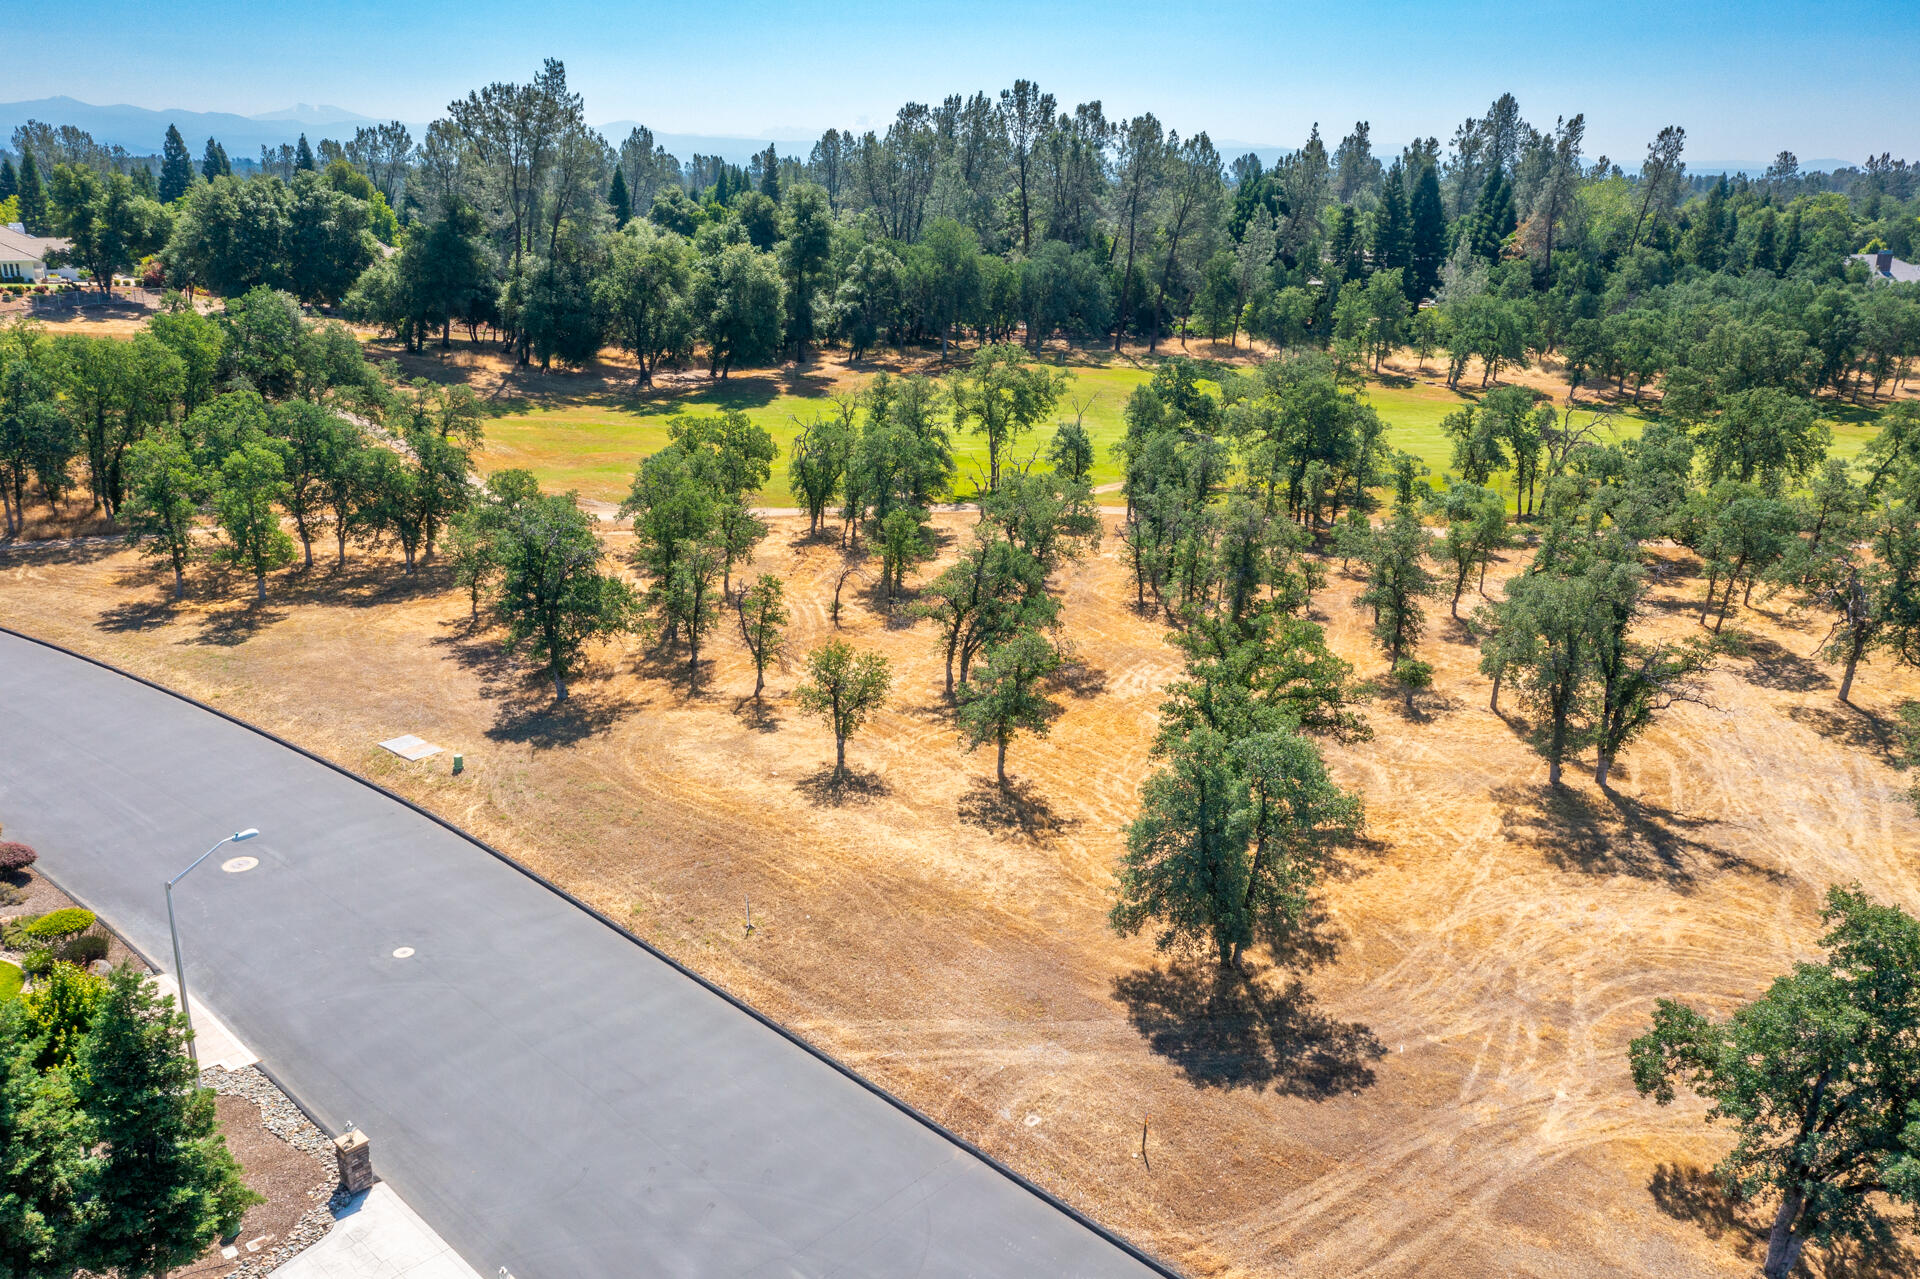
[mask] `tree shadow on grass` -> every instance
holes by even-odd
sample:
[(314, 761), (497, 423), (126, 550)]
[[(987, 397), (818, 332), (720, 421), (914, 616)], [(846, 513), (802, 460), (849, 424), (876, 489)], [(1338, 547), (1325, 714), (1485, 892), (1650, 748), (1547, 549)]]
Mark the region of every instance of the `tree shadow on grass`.
[(269, 589), (291, 602), (362, 608), (379, 606), (446, 591), (453, 585), (451, 570), (442, 559), (421, 566), (410, 575), (397, 563), (366, 559), (350, 559), (346, 566), (322, 557), (311, 570), (302, 568), (275, 578)]
[(1600, 799), (1566, 786), (1558, 790), (1545, 785), (1515, 785), (1496, 788), (1490, 796), (1498, 806), (1504, 836), (1541, 847), (1547, 860), (1559, 867), (1588, 874), (1619, 874), (1660, 881), (1681, 891), (1690, 891), (1702, 872), (1739, 871), (1779, 880), (1782, 874), (1707, 841), (1699, 834), (1718, 824), (1708, 819), (1689, 817), (1609, 789), (1602, 791)]
[(501, 699), (493, 725), (484, 734), (491, 741), (522, 743), (539, 750), (570, 746), (607, 732), (632, 709), (627, 703), (595, 691), (570, 689), (566, 702), (554, 701), (552, 685), (543, 675), (516, 693)]
[(104, 610), (95, 623), (96, 628), (111, 633), (130, 633), (157, 629), (170, 623), (174, 617), (174, 605), (170, 592), (167, 599), (161, 600), (127, 601)]
[(1077, 823), (1075, 819), (1064, 817), (1054, 809), (1031, 783), (1014, 779), (1005, 789), (989, 778), (977, 778), (958, 803), (959, 819), (966, 824), (997, 832), (1017, 832), (1029, 841), (1044, 843)]
[(1751, 663), (1748, 678), (1754, 684), (1779, 691), (1804, 692), (1835, 687), (1834, 679), (1815, 661), (1798, 655), (1772, 640), (1749, 634), (1744, 641), (1745, 655)]
[(1837, 704), (1833, 707), (1798, 705), (1788, 707), (1786, 713), (1794, 721), (1837, 743), (1867, 752), (1890, 764), (1897, 764), (1901, 755), (1901, 744), (1894, 726), (1889, 720), (1854, 706)]
[(812, 804), (822, 807), (839, 807), (851, 804), (864, 804), (891, 794), (891, 788), (882, 776), (877, 773), (850, 767), (843, 773), (837, 775), (833, 766), (829, 764), (796, 781), (796, 790)]
[[(1713, 1170), (1690, 1164), (1657, 1164), (1647, 1188), (1658, 1210), (1671, 1218), (1694, 1225), (1711, 1241), (1727, 1240), (1742, 1259), (1757, 1264), (1765, 1254), (1771, 1224), (1766, 1206), (1745, 1204), (1731, 1197)], [(1915, 1274), (1920, 1257), (1884, 1228), (1867, 1242), (1838, 1241), (1831, 1246), (1810, 1245), (1795, 1273), (1823, 1279), (1894, 1279)]]
[(1049, 685), (1060, 689), (1077, 698), (1086, 699), (1099, 697), (1107, 692), (1109, 681), (1107, 670), (1087, 664), (1084, 660), (1075, 660), (1062, 664), (1048, 680)]
[(774, 713), (772, 704), (764, 700), (757, 700), (750, 695), (740, 699), (733, 708), (734, 715), (745, 726), (762, 733), (777, 732), (783, 721)]
[(480, 696), (495, 704), (494, 724), (484, 733), (490, 741), (521, 743), (540, 750), (569, 746), (604, 733), (637, 708), (637, 703), (602, 692), (576, 676), (570, 683), (568, 700), (556, 703), (553, 685), (549, 676), (529, 670), (504, 651), (497, 635), (489, 636), (461, 619), (461, 632), (443, 635), (429, 642), (448, 649), (459, 664), (476, 674), (481, 681)]
[(124, 537), (108, 535), (40, 541), (12, 541), (0, 537), (0, 564), (15, 564), (30, 562), (36, 565), (82, 565), (110, 557), (128, 549)]
[(234, 647), (244, 644), (265, 629), (286, 619), (288, 612), (269, 603), (253, 602), (208, 613), (202, 617), (199, 633), (188, 641), (196, 645)]
[(1246, 1088), (1317, 1101), (1358, 1092), (1376, 1082), (1372, 1063), (1385, 1056), (1385, 1048), (1366, 1025), (1337, 1021), (1318, 1010), (1315, 1000), (1294, 977), (1271, 989), (1259, 979), (1198, 963), (1137, 971), (1116, 979), (1112, 990), (1153, 1052), (1170, 1060), (1198, 1087), (1223, 1089)]

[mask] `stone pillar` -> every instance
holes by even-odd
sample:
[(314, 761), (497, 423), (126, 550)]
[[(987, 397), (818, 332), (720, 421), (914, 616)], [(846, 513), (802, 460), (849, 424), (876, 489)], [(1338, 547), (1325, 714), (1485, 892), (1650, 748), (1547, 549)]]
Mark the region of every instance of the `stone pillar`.
[(373, 1186), (375, 1180), (371, 1163), (370, 1142), (363, 1132), (354, 1129), (337, 1138), (334, 1143), (340, 1181), (350, 1193), (357, 1194), (367, 1191)]

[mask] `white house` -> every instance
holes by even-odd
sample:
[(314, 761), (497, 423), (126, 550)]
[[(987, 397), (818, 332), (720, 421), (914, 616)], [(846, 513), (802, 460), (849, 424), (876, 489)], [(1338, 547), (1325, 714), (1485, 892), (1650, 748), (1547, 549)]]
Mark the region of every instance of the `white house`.
[(46, 258), (50, 252), (66, 249), (70, 244), (66, 239), (29, 236), (20, 222), (0, 226), (0, 285), (12, 282), (42, 282), (51, 274), (69, 280), (78, 279), (78, 272), (72, 267), (47, 267)]

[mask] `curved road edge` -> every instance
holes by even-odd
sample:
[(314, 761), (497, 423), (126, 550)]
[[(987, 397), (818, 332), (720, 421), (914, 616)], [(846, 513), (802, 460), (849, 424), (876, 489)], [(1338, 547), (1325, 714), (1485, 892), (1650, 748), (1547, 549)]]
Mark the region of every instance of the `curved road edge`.
[[(285, 748), (407, 808), (495, 858), (713, 994), (912, 1119), (1166, 1279), (1186, 1279), (1179, 1271), (1046, 1189), (752, 1005), (701, 975), (576, 895), (430, 809), (318, 753), (218, 707), (96, 657), (0, 623), (0, 632), (86, 663), (186, 703)], [(283, 1087), (305, 1113), (309, 1107)]]

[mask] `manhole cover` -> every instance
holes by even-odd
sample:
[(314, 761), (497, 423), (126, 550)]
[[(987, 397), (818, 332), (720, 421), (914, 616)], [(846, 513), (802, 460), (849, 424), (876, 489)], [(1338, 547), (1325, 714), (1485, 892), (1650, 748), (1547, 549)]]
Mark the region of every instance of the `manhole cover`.
[(392, 953), (392, 957), (399, 959), (404, 959), (413, 956), (415, 952), (413, 947), (403, 946), (395, 949)]
[(259, 864), (257, 858), (250, 856), (237, 856), (222, 863), (222, 870), (228, 873), (240, 873), (248, 871), (254, 868)]

